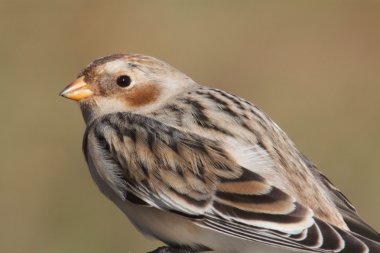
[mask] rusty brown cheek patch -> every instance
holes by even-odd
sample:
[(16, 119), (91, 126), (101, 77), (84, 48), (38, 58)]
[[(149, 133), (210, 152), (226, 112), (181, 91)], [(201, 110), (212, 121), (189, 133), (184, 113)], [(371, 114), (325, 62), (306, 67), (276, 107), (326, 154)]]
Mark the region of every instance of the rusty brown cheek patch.
[(127, 105), (131, 107), (140, 107), (151, 103), (155, 101), (156, 101), (160, 94), (160, 89), (157, 84), (150, 83), (146, 84), (137, 85), (130, 90), (125, 94), (124, 100)]

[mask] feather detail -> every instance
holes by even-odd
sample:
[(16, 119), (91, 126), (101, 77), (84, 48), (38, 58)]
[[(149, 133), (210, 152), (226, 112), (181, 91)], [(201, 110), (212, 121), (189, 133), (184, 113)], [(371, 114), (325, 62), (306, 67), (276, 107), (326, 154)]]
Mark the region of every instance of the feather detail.
[(303, 159), (310, 170), (314, 173), (316, 177), (320, 179), (326, 189), (326, 193), (331, 196), (331, 198), (334, 202), (341, 214), (343, 218), (350, 230), (356, 233), (364, 236), (375, 241), (380, 242), (380, 234), (363, 220), (358, 214), (355, 208), (352, 204), (342, 192), (336, 187), (333, 184), (327, 177), (317, 170), (316, 166), (312, 163), (302, 154), (300, 154)]
[[(80, 73), (80, 77), (91, 90), (91, 95), (79, 101), (87, 126), (83, 144), (83, 149), (93, 178), (102, 192), (120, 207), (140, 230), (173, 246), (178, 246), (183, 249), (208, 249), (218, 251), (251, 252), (251, 246), (258, 246), (260, 251), (266, 247), (257, 242), (291, 250), (313, 252), (380, 253), (380, 235), (360, 218), (355, 209), (343, 194), (300, 152), (286, 134), (260, 109), (246, 100), (223, 91), (201, 86), (179, 71), (167, 64), (152, 57), (137, 55), (126, 55), (118, 54), (96, 60)], [(128, 76), (131, 81), (127, 87), (120, 87), (116, 81), (121, 74)]]
[[(223, 217), (224, 219), (231, 220), (253, 226), (277, 230), (284, 233), (295, 234), (312, 225), (313, 221), (313, 211), (294, 201), (296, 200), (279, 189), (269, 184), (264, 178), (249, 170), (243, 169), (242, 175), (237, 179), (223, 179), (218, 186), (216, 191), (212, 210), (218, 215)], [(251, 184), (262, 185), (262, 187), (256, 190), (253, 188), (248, 191), (242, 193), (241, 189), (245, 186)], [(238, 192), (230, 191), (234, 189), (240, 189)], [(228, 185), (227, 192), (224, 184)]]
[[(109, 170), (107, 166), (101, 166), (99, 173), (111, 188), (122, 192), (127, 184), (127, 190), (143, 199), (154, 197), (154, 206), (166, 209), (176, 209), (188, 214), (195, 215), (203, 212), (210, 203), (218, 180), (223, 177), (237, 177), (241, 172), (240, 167), (236, 164), (228, 156), (214, 141), (208, 140), (193, 134), (184, 133), (174, 128), (169, 127), (151, 119), (128, 113), (118, 113), (105, 116), (96, 120), (89, 128), (88, 135), (90, 140), (95, 143), (93, 148), (103, 150), (96, 155), (106, 161), (113, 159), (119, 166), (119, 171)], [(156, 131), (160, 131), (161, 135), (156, 135)], [(116, 180), (108, 180), (109, 176)], [(153, 203), (147, 199), (147, 203)]]
[[(204, 217), (193, 221), (199, 226), (214, 230), (224, 234), (249, 240), (256, 240), (269, 244), (294, 249), (300, 249), (312, 252), (367, 252), (370, 247), (376, 252), (380, 247), (377, 243), (331, 225), (315, 217), (313, 211), (299, 203), (293, 197), (271, 184), (262, 176), (237, 164), (229, 152), (222, 148), (220, 143), (167, 126), (152, 119), (129, 113), (118, 113), (105, 116), (96, 120), (87, 132), (87, 144), (87, 148), (94, 148), (102, 151), (103, 156), (97, 158), (103, 161), (102, 166), (106, 166), (108, 172), (98, 172), (104, 181), (117, 192), (121, 192), (124, 200), (128, 194), (132, 195), (135, 203), (140, 203), (188, 217)], [(110, 162), (115, 166), (111, 171), (107, 167)], [(146, 161), (147, 157), (152, 158), (150, 162)], [(145, 149), (139, 146), (145, 144)], [(155, 135), (158, 130), (161, 134)], [(267, 157), (263, 155), (254, 157)]]

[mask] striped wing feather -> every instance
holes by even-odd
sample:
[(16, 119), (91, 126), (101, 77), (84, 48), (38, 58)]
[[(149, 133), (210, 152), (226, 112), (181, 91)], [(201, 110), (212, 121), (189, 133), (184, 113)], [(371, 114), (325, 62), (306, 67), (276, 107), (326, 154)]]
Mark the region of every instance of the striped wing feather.
[(95, 148), (101, 150), (102, 157), (97, 157), (117, 168), (109, 178), (119, 177), (119, 184), (115, 186), (115, 180), (107, 180), (107, 175), (103, 178), (111, 188), (118, 192), (123, 199), (133, 198), (135, 202), (146, 203), (154, 207), (173, 212), (189, 217), (199, 217), (193, 221), (202, 226), (226, 234), (247, 240), (260, 241), (272, 245), (315, 252), (345, 252), (349, 253), (372, 252), (380, 252), (380, 245), (371, 240), (332, 226), (313, 216), (312, 210), (300, 204), (292, 197), (269, 183), (261, 176), (238, 165), (217, 141), (212, 141), (193, 134), (184, 132), (149, 118), (129, 113), (118, 113), (104, 116), (94, 121), (87, 131), (84, 143), (84, 151), (89, 148), (89, 139), (94, 138)]
[[(99, 158), (107, 161), (111, 168), (116, 165), (119, 169), (109, 176), (105, 175), (103, 180), (123, 198), (128, 198), (133, 195), (158, 208), (182, 212), (188, 215), (201, 215), (209, 207), (218, 182), (222, 178), (236, 178), (241, 174), (239, 166), (233, 162), (223, 150), (219, 148), (214, 142), (189, 133), (185, 133), (171, 127), (166, 126), (152, 119), (128, 113), (109, 114), (98, 119), (90, 126), (85, 137), (84, 150), (88, 148), (90, 140), (94, 140), (94, 149), (101, 150), (98, 154)], [(121, 178), (118, 180), (107, 180), (116, 177)], [(117, 185), (116, 181), (122, 181)]]
[(334, 186), (332, 182), (318, 170), (314, 164), (307, 159), (302, 153), (301, 156), (310, 170), (314, 173), (316, 177), (320, 179), (329, 194), (342, 215), (344, 220), (351, 231), (371, 239), (375, 241), (380, 242), (380, 234), (364, 221), (358, 214), (355, 208), (346, 197), (338, 188)]
[[(349, 253), (372, 252), (380, 252), (380, 245), (372, 240), (351, 232), (340, 229), (321, 220), (314, 216), (311, 210), (303, 206), (298, 203), (288, 195), (277, 188), (265, 183), (265, 180), (251, 171), (246, 170), (240, 178), (231, 180), (223, 180), (218, 187), (213, 204), (211, 215), (201, 222), (203, 226), (216, 230), (220, 232), (241, 238), (260, 241), (271, 245), (294, 249), (299, 249), (312, 252), (345, 252)], [(246, 187), (251, 184), (254, 187)]]

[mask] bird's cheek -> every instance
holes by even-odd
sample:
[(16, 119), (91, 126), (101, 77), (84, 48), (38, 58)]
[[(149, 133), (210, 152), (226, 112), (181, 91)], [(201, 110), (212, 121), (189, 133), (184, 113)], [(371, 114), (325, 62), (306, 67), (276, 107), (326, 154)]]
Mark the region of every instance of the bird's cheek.
[(161, 91), (161, 88), (156, 84), (152, 83), (149, 83), (145, 84), (141, 84), (137, 85), (129, 90), (128, 91), (122, 98), (126, 105), (130, 107), (140, 107), (153, 103), (157, 100), (160, 95)]

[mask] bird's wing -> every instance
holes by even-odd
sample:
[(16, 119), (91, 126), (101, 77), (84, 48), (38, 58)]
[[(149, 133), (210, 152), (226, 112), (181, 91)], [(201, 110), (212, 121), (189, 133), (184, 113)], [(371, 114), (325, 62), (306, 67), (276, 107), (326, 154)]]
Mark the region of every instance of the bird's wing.
[(244, 172), (239, 179), (224, 179), (219, 183), (211, 209), (208, 212), (206, 219), (199, 221), (202, 225), (220, 232), (249, 240), (255, 240), (276, 246), (280, 246), (288, 248), (305, 250), (312, 252), (348, 252), (352, 253), (369, 252), (380, 252), (380, 244), (373, 241), (360, 235), (346, 231), (325, 222), (314, 216), (312, 210), (298, 203), (293, 198), (277, 188), (267, 183), (266, 180), (254, 172), (244, 169)]
[[(128, 113), (109, 114), (95, 121), (86, 130), (83, 149), (89, 161), (91, 153), (95, 152), (97, 167), (105, 167), (104, 170), (99, 171), (100, 177), (121, 199), (127, 199), (131, 196), (137, 197), (153, 207), (179, 212), (189, 215), (201, 215), (208, 209), (211, 204), (219, 177), (238, 177), (240, 172), (235, 163), (225, 156), (224, 152), (213, 142), (188, 133), (182, 132), (174, 128), (167, 126), (149, 118)], [(215, 169), (211, 173), (208, 167)]]
[(157, 121), (141, 116), (128, 113), (109, 114), (98, 119), (89, 127), (85, 139), (84, 146), (85, 154), (90, 149), (99, 150), (97, 159), (103, 160), (104, 170), (110, 169), (111, 175), (102, 175), (104, 181), (123, 199), (127, 199), (129, 193), (143, 202), (160, 209), (177, 213), (186, 217), (198, 217), (193, 221), (201, 226), (232, 236), (247, 240), (258, 241), (277, 246), (314, 252), (380, 252), (380, 245), (359, 235), (342, 230), (314, 217), (312, 210), (298, 203), (295, 199), (271, 184), (260, 175), (239, 165), (229, 153), (217, 142), (167, 126)]
[(376, 241), (380, 242), (380, 234), (364, 221), (358, 214), (355, 208), (342, 192), (336, 187), (334, 185), (330, 180), (319, 171), (313, 163), (308, 160), (303, 154), (302, 156), (303, 160), (310, 170), (314, 173), (316, 177), (320, 179), (329, 194), (342, 215), (343, 218), (350, 230), (356, 233)]

